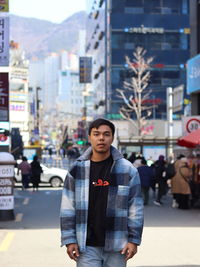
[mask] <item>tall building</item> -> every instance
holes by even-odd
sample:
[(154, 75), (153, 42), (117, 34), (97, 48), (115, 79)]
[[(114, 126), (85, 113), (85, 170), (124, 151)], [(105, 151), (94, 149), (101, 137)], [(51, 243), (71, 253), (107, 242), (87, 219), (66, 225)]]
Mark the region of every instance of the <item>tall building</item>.
[(200, 1), (198, 0), (190, 0), (190, 17), (191, 37), (190, 42), (191, 52), (190, 56), (193, 57), (188, 61), (187, 68), (187, 90), (190, 95), (191, 93), (191, 114), (194, 115), (200, 115), (200, 74), (199, 76), (200, 70)]
[(93, 57), (93, 80), (91, 86), (93, 88), (94, 106), (97, 110), (101, 105), (105, 103), (104, 110), (106, 116), (110, 119), (118, 118), (119, 108), (123, 103), (116, 91), (117, 88), (123, 88), (123, 84), (130, 76), (125, 60), (126, 55), (132, 59), (135, 48), (139, 46), (144, 48), (147, 52), (146, 57), (155, 57), (151, 66), (151, 77), (148, 88), (152, 90), (151, 98), (159, 102), (159, 106), (155, 110), (154, 115), (156, 119), (166, 119), (166, 87), (175, 87), (186, 82), (186, 71), (185, 64), (189, 57), (190, 42), (189, 15), (189, 0), (122, 0), (89, 0), (87, 7), (88, 18), (87, 27), (87, 33), (86, 54)]

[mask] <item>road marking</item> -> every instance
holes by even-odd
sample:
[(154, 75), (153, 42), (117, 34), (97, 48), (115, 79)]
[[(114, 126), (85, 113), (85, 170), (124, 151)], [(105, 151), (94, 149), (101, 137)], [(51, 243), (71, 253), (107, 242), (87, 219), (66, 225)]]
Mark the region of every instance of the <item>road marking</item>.
[(23, 202), (23, 205), (27, 205), (29, 202), (29, 198), (25, 198)]
[(7, 251), (10, 245), (12, 240), (13, 240), (15, 234), (13, 233), (7, 233), (7, 234), (4, 239), (0, 245), (0, 251)]
[(19, 213), (16, 215), (15, 222), (20, 222), (22, 220), (23, 214), (24, 213)]

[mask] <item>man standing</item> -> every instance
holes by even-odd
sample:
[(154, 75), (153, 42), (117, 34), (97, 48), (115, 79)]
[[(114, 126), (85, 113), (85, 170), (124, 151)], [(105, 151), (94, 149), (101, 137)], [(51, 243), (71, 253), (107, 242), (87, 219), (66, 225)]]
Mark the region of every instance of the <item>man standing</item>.
[(64, 185), (61, 207), (61, 239), (62, 245), (66, 245), (69, 257), (77, 262), (77, 267), (108, 267), (112, 266), (119, 267), (126, 267), (126, 261), (134, 256), (137, 252), (137, 247), (141, 242), (141, 238), (143, 226), (143, 202), (141, 194), (140, 179), (137, 171), (129, 161), (123, 158), (119, 151), (111, 145), (114, 138), (115, 126), (110, 121), (103, 119), (97, 119), (90, 124), (89, 131), (89, 139), (91, 146), (75, 162), (65, 180)]

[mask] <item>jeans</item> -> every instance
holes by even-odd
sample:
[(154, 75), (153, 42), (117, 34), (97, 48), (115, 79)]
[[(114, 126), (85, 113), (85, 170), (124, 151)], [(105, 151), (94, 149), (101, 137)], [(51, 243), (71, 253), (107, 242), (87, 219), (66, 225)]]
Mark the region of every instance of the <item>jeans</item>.
[(95, 247), (87, 246), (86, 249), (86, 251), (82, 253), (81, 252), (77, 262), (77, 267), (122, 267), (126, 267), (125, 255), (123, 255), (119, 252), (107, 252), (101, 247)]

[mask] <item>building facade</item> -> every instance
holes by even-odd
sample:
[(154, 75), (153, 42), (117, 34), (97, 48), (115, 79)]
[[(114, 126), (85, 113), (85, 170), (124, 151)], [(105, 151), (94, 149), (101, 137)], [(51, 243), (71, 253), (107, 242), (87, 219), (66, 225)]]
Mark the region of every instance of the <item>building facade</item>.
[[(99, 106), (99, 101), (105, 101), (105, 115), (110, 119), (118, 119), (119, 109), (123, 103), (116, 91), (117, 88), (123, 88), (123, 84), (130, 76), (125, 60), (126, 55), (132, 59), (135, 48), (139, 46), (144, 48), (147, 52), (147, 57), (152, 56), (154, 59), (150, 69), (151, 73), (151, 78), (149, 82), (148, 90), (152, 90), (151, 98), (156, 100), (159, 104), (154, 113), (155, 119), (166, 119), (166, 87), (175, 87), (186, 82), (186, 71), (185, 64), (189, 57), (190, 42), (189, 15), (189, 0), (179, 0), (175, 1), (167, 0), (109, 0), (91, 1), (88, 2), (88, 14), (87, 37), (86, 54), (93, 56), (93, 78), (92, 85), (95, 97), (95, 105)], [(99, 36), (103, 36), (101, 40)], [(101, 88), (101, 96), (99, 94)]]
[(191, 51), (190, 55), (192, 58), (188, 61), (187, 68), (187, 91), (191, 96), (191, 114), (194, 115), (200, 115), (200, 54), (200, 1), (198, 0), (190, 0), (190, 20), (191, 34), (190, 43)]

